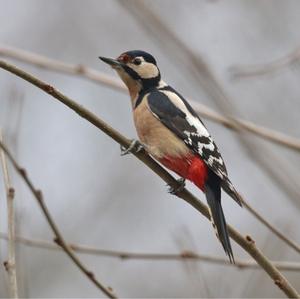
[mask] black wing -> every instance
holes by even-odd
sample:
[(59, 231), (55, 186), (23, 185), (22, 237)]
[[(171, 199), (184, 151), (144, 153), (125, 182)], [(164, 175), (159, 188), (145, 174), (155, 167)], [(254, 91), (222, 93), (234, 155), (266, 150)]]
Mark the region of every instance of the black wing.
[(201, 120), (193, 109), (183, 97), (170, 87), (169, 86), (164, 88), (151, 91), (147, 96), (148, 104), (150, 111), (169, 129), (176, 135), (185, 142), (185, 143), (191, 150), (199, 155), (206, 164), (221, 180), (223, 189), (240, 204), (240, 198), (229, 179), (228, 178), (227, 172), (225, 164), (217, 147)]

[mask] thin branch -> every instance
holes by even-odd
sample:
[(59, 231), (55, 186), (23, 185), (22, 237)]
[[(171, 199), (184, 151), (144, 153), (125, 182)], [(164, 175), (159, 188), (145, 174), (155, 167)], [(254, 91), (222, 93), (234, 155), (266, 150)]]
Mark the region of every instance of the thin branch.
[(252, 77), (257, 77), (272, 74), (280, 71), (285, 68), (289, 67), (299, 62), (300, 58), (300, 46), (287, 55), (273, 61), (267, 63), (254, 65), (237, 65), (230, 67), (229, 71), (233, 79), (244, 79)]
[[(181, 261), (186, 260), (201, 261), (211, 263), (237, 267), (241, 269), (262, 269), (254, 260), (249, 260), (235, 259), (235, 264), (230, 263), (228, 259), (211, 255), (199, 254), (189, 250), (185, 250), (180, 253), (149, 253), (132, 252), (121, 250), (114, 250), (97, 248), (79, 244), (69, 243), (68, 246), (78, 253), (98, 256), (102, 256), (114, 258), (118, 258), (122, 260), (129, 260), (133, 259), (142, 260), (150, 260)], [(51, 250), (63, 250), (59, 246), (51, 242), (43, 240), (27, 238), (26, 237), (16, 236), (16, 241), (26, 246)], [(279, 270), (286, 271), (300, 271), (300, 263), (295, 262), (277, 261), (271, 261)], [(0, 239), (8, 240), (7, 234), (0, 232)]]
[[(130, 147), (131, 141), (123, 136), (94, 114), (57, 90), (52, 86), (44, 82), (24, 71), (4, 61), (0, 60), (0, 67), (12, 73), (34, 85), (49, 94), (60, 102), (67, 106), (82, 117), (87, 120), (118, 143), (124, 147)], [(248, 252), (265, 271), (280, 289), (290, 298), (300, 298), (300, 296), (296, 290), (284, 276), (257, 247), (253, 239), (249, 236), (244, 237), (232, 227), (228, 225), (229, 234), (233, 240), (239, 244), (244, 250)], [(143, 162), (170, 186), (174, 188), (178, 188), (180, 183), (172, 176), (146, 153), (143, 150), (133, 154)], [(191, 205), (208, 219), (210, 219), (208, 207), (199, 200), (186, 189), (184, 188), (177, 196)], [(37, 198), (39, 198), (38, 194), (29, 181), (27, 182), (35, 193)], [(18, 168), (20, 175), (24, 172)], [(69, 247), (64, 243), (65, 247), (70, 251)], [(24, 180), (28, 179), (25, 175)]]
[(27, 51), (11, 47), (5, 46), (0, 46), (0, 56), (13, 58), (19, 61), (34, 65), (41, 68), (59, 72), (71, 75), (80, 76), (87, 79), (95, 82), (101, 84), (105, 85), (116, 90), (122, 91), (126, 91), (123, 84), (120, 84), (120, 82), (113, 78), (107, 75), (96, 70), (90, 68), (81, 64), (73, 65), (75, 64), (70, 64)]
[(95, 285), (105, 294), (110, 298), (117, 298), (110, 288), (106, 288), (103, 284), (98, 281), (93, 273), (86, 268), (73, 252), (73, 251), (68, 245), (64, 239), (53, 219), (44, 201), (43, 195), (41, 191), (35, 187), (29, 178), (24, 168), (21, 168), (16, 161), (3, 142), (0, 141), (0, 147), (5, 153), (13, 165), (15, 169), (19, 174), (25, 182), (37, 201), (53, 232), (56, 237), (54, 241), (58, 244), (71, 259), (76, 265)]
[[(15, 191), (12, 186), (9, 174), (8, 169), (7, 163), (4, 151), (0, 147), (0, 152), (4, 184), (5, 189), (6, 193), (7, 203), (7, 216), (8, 238), (8, 260), (4, 262), (4, 265), (9, 277), (9, 282), (10, 298), (18, 298), (17, 271), (16, 272), (15, 243), (15, 228), (14, 205), (14, 199)], [(0, 142), (3, 142), (3, 136), (0, 128)]]
[[(253, 140), (249, 141), (243, 134), (239, 134), (238, 137), (241, 141), (241, 145), (245, 148), (247, 152), (260, 168), (271, 178), (275, 185), (280, 187), (287, 195), (293, 204), (299, 209), (299, 199), (300, 195), (299, 188), (299, 180), (286, 171), (286, 163), (284, 163), (283, 159), (271, 152), (262, 144), (255, 146), (255, 141)], [(244, 205), (251, 214), (252, 214), (263, 224), (272, 230), (281, 240), (285, 242), (299, 253), (300, 253), (300, 245), (287, 237), (277, 229), (269, 223), (261, 217), (257, 217), (258, 213), (255, 209), (248, 204)], [(220, 116), (225, 119), (224, 125), (228, 125), (234, 127), (237, 132), (243, 128), (245, 121), (237, 118), (227, 117)], [(261, 133), (265, 132), (268, 136), (271, 133), (272, 137), (276, 132), (268, 132), (268, 129), (261, 127), (259, 131)], [(249, 123), (247, 125), (247, 132), (252, 127), (257, 132), (257, 128), (253, 124)], [(279, 139), (287, 141), (283, 135), (282, 136), (276, 135)], [(265, 155), (269, 157), (269, 159), (265, 159)], [(210, 112), (214, 113), (216, 112), (212, 111)], [(264, 155), (260, 154), (264, 152)]]
[[(101, 72), (95, 70), (81, 64), (75, 65), (52, 59), (41, 55), (15, 48), (6, 46), (0, 46), (0, 56), (12, 58), (38, 67), (71, 75), (79, 76), (122, 92), (127, 92), (127, 90), (123, 84), (118, 80)], [(300, 150), (300, 141), (299, 139), (277, 131), (252, 123), (252, 122), (236, 118), (235, 122), (206, 106), (197, 102), (197, 101), (190, 100), (192, 105), (200, 116), (218, 123), (232, 130), (237, 130), (237, 126), (244, 131), (250, 133), (274, 143), (299, 152)]]
[(194, 101), (192, 102), (193, 106), (199, 115), (209, 120), (214, 121), (223, 125), (228, 128), (236, 131), (240, 130), (251, 133), (266, 140), (270, 141), (276, 144), (289, 148), (298, 152), (300, 151), (300, 141), (299, 139), (277, 131), (272, 129), (267, 128), (253, 123), (249, 121), (238, 118), (233, 118), (233, 120), (219, 113), (204, 105)]
[(294, 241), (289, 238), (283, 233), (280, 231), (273, 225), (269, 222), (259, 213), (242, 197), (242, 202), (244, 207), (245, 206), (251, 214), (263, 224), (280, 239), (292, 248), (299, 253), (300, 253), (300, 246)]

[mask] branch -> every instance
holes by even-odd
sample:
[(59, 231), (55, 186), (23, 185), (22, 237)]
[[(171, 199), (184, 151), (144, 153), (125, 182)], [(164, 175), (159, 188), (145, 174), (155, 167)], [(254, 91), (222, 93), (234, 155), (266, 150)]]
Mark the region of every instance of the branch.
[[(4, 262), (4, 265), (9, 277), (9, 282), (10, 298), (18, 298), (17, 271), (16, 273), (15, 242), (15, 230), (14, 207), (14, 197), (15, 191), (11, 184), (11, 182), (9, 174), (5, 155), (4, 151), (0, 148), (0, 152), (4, 184), (5, 189), (6, 193), (7, 203), (7, 212), (8, 240), (8, 260)], [(0, 128), (0, 142), (3, 142), (3, 138), (2, 133)]]
[(15, 169), (19, 174), (25, 182), (37, 201), (53, 232), (56, 237), (54, 241), (60, 246), (76, 265), (95, 285), (105, 294), (110, 298), (117, 298), (112, 292), (111, 288), (107, 288), (102, 285), (96, 278), (94, 274), (86, 268), (73, 252), (73, 251), (68, 245), (64, 239), (53, 219), (44, 201), (43, 195), (41, 191), (35, 187), (29, 178), (24, 168), (20, 167), (12, 155), (2, 141), (0, 141), (0, 147), (5, 153), (13, 165)]
[[(132, 252), (121, 250), (113, 250), (97, 248), (78, 244), (69, 243), (68, 246), (78, 253), (98, 256), (102, 256), (114, 258), (118, 258), (122, 260), (128, 260), (132, 259), (141, 260), (149, 260), (182, 261), (187, 260), (200, 261), (217, 264), (236, 267), (243, 269), (262, 269), (255, 261), (249, 260), (235, 259), (235, 264), (230, 263), (227, 259), (220, 257), (195, 253), (195, 252), (188, 250), (183, 251), (180, 253), (149, 253)], [(51, 250), (63, 250), (59, 246), (48, 241), (17, 236), (16, 241), (26, 246)], [(271, 261), (279, 270), (286, 271), (300, 271), (300, 263), (295, 262), (277, 261)], [(8, 240), (7, 234), (0, 232), (0, 239)]]
[(300, 246), (295, 242), (289, 238), (283, 233), (276, 229), (274, 225), (273, 225), (269, 222), (260, 214), (241, 196), (243, 206), (245, 206), (251, 214), (263, 224), (280, 239), (297, 252), (300, 253)]
[(265, 64), (249, 65), (238, 65), (230, 67), (229, 71), (233, 79), (242, 79), (259, 76), (268, 75), (273, 73), (278, 72), (284, 68), (289, 67), (299, 62), (300, 58), (300, 47), (298, 47), (289, 54), (278, 59)]
[(255, 135), (263, 139), (270, 141), (274, 143), (288, 148), (298, 152), (300, 151), (300, 141), (299, 139), (277, 131), (272, 129), (267, 128), (253, 123), (249, 121), (238, 118), (230, 118), (220, 114), (204, 105), (197, 102), (192, 102), (192, 105), (196, 111), (200, 116), (223, 125), (227, 128), (232, 130), (237, 131), (241, 130)]
[(121, 91), (126, 91), (125, 86), (115, 79), (107, 75), (96, 70), (90, 68), (81, 64), (73, 65), (75, 64), (70, 64), (27, 51), (11, 47), (5, 46), (0, 46), (0, 56), (12, 58), (25, 63), (32, 64), (43, 69), (46, 69), (63, 73), (82, 77), (100, 84), (102, 84), (116, 90)]
[[(18, 68), (4, 61), (0, 60), (0, 67), (12, 73), (34, 85), (49, 94), (60, 102), (67, 106), (82, 117), (87, 120), (122, 146), (126, 148), (130, 146), (131, 141), (123, 136), (91, 112), (57, 90), (52, 86), (46, 83)], [(296, 290), (283, 275), (268, 259), (257, 247), (253, 239), (249, 236), (244, 237), (232, 227), (228, 226), (229, 235), (236, 242), (256, 260), (256, 261), (265, 271), (280, 289), (290, 298), (296, 298), (300, 297)], [(174, 188), (178, 188), (179, 184), (176, 179), (172, 176), (146, 153), (145, 151), (141, 151), (133, 154), (150, 168), (169, 185)], [(208, 208), (186, 189), (183, 189), (177, 196), (191, 205), (208, 219), (210, 219)], [(64, 244), (67, 249), (68, 248), (66, 244)]]
[[(104, 85), (121, 92), (127, 92), (125, 86), (114, 78), (105, 74), (80, 64), (75, 65), (52, 59), (30, 52), (6, 46), (0, 46), (0, 55), (6, 57), (12, 58), (22, 62), (34, 65), (38, 67), (71, 75), (79, 76), (100, 84)], [(300, 150), (300, 140), (296, 138), (274, 130), (261, 126), (255, 124), (249, 121), (236, 118), (234, 122), (229, 118), (222, 115), (208, 107), (195, 101), (191, 100), (190, 101), (192, 105), (200, 116), (223, 125), (227, 128), (233, 130), (237, 131), (237, 126), (244, 131), (250, 133), (274, 143), (299, 152)]]

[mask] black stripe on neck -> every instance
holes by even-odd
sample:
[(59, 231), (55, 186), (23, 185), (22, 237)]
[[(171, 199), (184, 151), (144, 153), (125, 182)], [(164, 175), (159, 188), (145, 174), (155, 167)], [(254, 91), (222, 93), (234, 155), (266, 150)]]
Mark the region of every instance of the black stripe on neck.
[(142, 88), (139, 93), (138, 96), (138, 97), (135, 103), (134, 108), (135, 109), (140, 105), (145, 95), (153, 90), (158, 89), (157, 87), (158, 87), (160, 80), (160, 73), (157, 77), (148, 79), (141, 79), (142, 81)]
[(126, 73), (135, 80), (142, 80), (142, 79), (137, 72), (136, 72), (131, 68), (125, 65), (123, 67)]
[(153, 86), (149, 88), (145, 88), (143, 87), (141, 91), (140, 91), (137, 99), (135, 103), (134, 108), (135, 109), (140, 105), (143, 99), (146, 94), (151, 92), (153, 90), (165, 90), (174, 91), (174, 89), (168, 85), (165, 86), (160, 88), (157, 88), (158, 85), (160, 80), (159, 80), (156, 86)]
[(143, 89), (145, 89), (145, 90), (158, 87), (158, 85), (161, 79), (160, 72), (156, 77), (144, 79), (145, 78), (141, 78)]
[(160, 88), (158, 88), (158, 90), (162, 90), (173, 91), (174, 93), (174, 89), (168, 85), (164, 86)]
[(134, 108), (135, 109), (140, 105), (144, 97), (147, 93), (151, 91), (150, 89), (146, 89), (146, 91), (144, 88), (139, 92), (138, 97), (135, 103)]

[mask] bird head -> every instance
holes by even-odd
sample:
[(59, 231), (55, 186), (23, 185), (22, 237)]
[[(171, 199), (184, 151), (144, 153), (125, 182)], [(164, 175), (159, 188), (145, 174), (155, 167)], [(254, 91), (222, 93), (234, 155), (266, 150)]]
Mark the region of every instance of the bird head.
[(148, 89), (152, 87), (158, 86), (161, 77), (160, 72), (157, 66), (155, 58), (150, 54), (146, 52), (138, 50), (128, 51), (121, 54), (117, 59), (113, 59), (104, 57), (98, 57), (103, 61), (109, 65), (116, 70), (118, 74), (126, 85), (131, 93), (135, 92), (137, 93), (143, 89)]

